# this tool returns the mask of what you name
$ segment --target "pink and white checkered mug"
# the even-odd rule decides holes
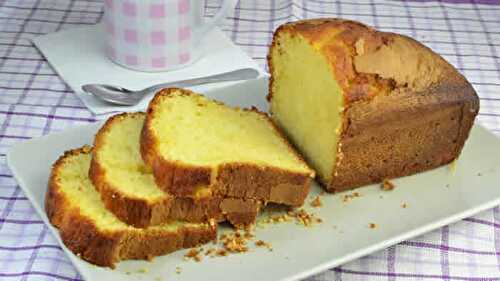
[[[237,0],[224,0],[218,13],[210,21],[203,22],[203,1],[199,0],[105,0],[104,24],[106,43],[106,53],[111,60],[120,65],[134,70],[145,71],[164,71],[176,69],[190,64],[202,56],[202,49],[199,45],[202,38],[225,16],[227,12],[235,7]]]

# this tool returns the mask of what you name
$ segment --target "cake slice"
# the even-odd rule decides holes
[[[176,196],[184,197],[205,194],[217,196],[253,199],[296,206],[302,205],[308,193],[314,173],[293,149],[267,116],[255,109],[249,110],[229,107],[187,90],[171,88],[160,91],[149,104],[148,110],[141,137],[141,155],[147,165],[152,168],[158,186]]]
[[[479,100],[474,90],[464,77],[440,56],[418,42],[406,36],[378,31],[357,22],[339,19],[314,19],[285,24],[276,30],[268,57],[268,62],[271,75],[268,98],[272,117],[317,173],[321,182],[330,191],[340,191],[396,177],[409,175],[449,163],[459,156],[479,109]]]
[[[216,228],[215,223],[193,223],[173,222],[143,229],[135,228],[124,223],[106,209],[98,193],[92,185],[88,177],[89,166],[91,159],[91,150],[89,146],[78,149],[68,151],[55,162],[52,169],[45,200],[45,210],[50,221],[59,230],[62,241],[75,254],[85,260],[96,265],[112,267],[121,260],[132,259],[150,259],[155,256],[162,255],[183,248],[192,247],[207,242],[216,238]]]
[[[140,155],[139,141],[146,114],[138,111],[138,113],[124,113],[111,117],[98,132],[95,137],[89,176],[92,182],[100,194],[105,206],[123,221],[137,227],[145,227],[160,224],[172,219],[194,222],[203,222],[213,218],[218,221],[227,220],[236,227],[254,223],[260,204],[259,200],[223,197],[201,194],[191,197],[175,197],[157,186],[150,168],[145,165]]]

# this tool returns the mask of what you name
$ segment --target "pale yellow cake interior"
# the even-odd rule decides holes
[[[118,189],[121,193],[138,198],[155,201],[153,200],[163,199],[168,195],[156,186],[152,172],[144,163],[140,154],[140,136],[145,117],[145,115],[136,114],[121,116],[114,120],[112,124],[103,136],[103,142],[100,148],[93,153],[98,153],[99,164],[104,168],[106,181],[112,186]]]
[[[273,79],[274,79],[272,92],[271,109],[273,118],[289,137],[294,144],[302,153],[310,164],[324,181],[329,182],[331,178],[335,163],[341,123],[341,113],[343,106],[343,100],[341,90],[335,79],[329,63],[325,57],[318,50],[320,46],[312,46],[306,39],[299,35],[291,36],[287,33],[282,33],[278,39],[278,45],[272,51]]]
[[[105,231],[118,231],[126,229],[134,229],[133,227],[126,224],[121,221],[109,211],[105,207],[101,200],[100,195],[93,186],[88,177],[88,173],[91,157],[90,153],[80,153],[66,158],[56,174],[56,180],[61,190],[59,190],[68,201],[70,206],[65,206],[71,209],[79,209],[80,214],[92,220],[98,229]],[[187,226],[196,224],[191,224],[175,222],[148,228],[149,229],[157,228],[163,231],[176,231],[180,225]]]
[[[226,106],[207,99],[199,95],[183,95],[179,92],[174,92],[170,96],[160,99],[152,124],[153,131],[160,141],[160,154],[167,159],[199,166],[213,167],[225,163],[248,163],[290,170],[305,173],[312,173],[305,163],[295,154],[266,117],[259,113]]]

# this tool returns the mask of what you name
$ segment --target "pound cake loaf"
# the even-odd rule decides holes
[[[229,107],[187,90],[171,88],[160,91],[149,104],[148,110],[141,137],[141,155],[147,165],[152,168],[158,186],[176,196],[184,197],[206,195],[252,199],[295,206],[302,205],[308,193],[314,173],[293,149],[267,116],[255,109],[249,110]]]
[[[300,21],[283,25],[276,30],[268,57],[268,63],[271,75],[268,97],[272,118],[315,170],[320,180],[329,191],[340,191],[396,177],[404,176],[434,168],[452,161],[459,156],[479,109],[479,100],[473,88],[462,75],[441,57],[420,43],[406,36],[377,31],[360,23],[339,19],[316,19]]]
[[[132,259],[150,259],[155,256],[162,255],[183,248],[193,247],[216,238],[216,228],[215,223],[186,223],[173,221],[167,224],[141,229],[130,226],[124,223],[106,209],[100,198],[99,194],[92,185],[88,177],[89,166],[91,159],[91,150],[89,146],[78,149],[68,151],[55,162],[52,169],[45,200],[45,210],[50,221],[59,230],[62,241],[75,254],[85,260],[96,265],[112,267],[121,260]]]
[[[138,113],[124,113],[111,117],[98,132],[95,137],[89,174],[90,179],[100,194],[105,206],[123,221],[136,227],[146,227],[163,223],[171,219],[195,222],[207,221],[213,218],[218,221],[227,220],[236,227],[254,223],[260,206],[259,200],[236,198],[227,198],[200,194],[196,197],[174,197],[157,186],[150,168],[145,165],[140,154],[139,141],[146,114],[138,111]]]

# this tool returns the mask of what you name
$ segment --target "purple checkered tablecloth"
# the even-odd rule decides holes
[[[5,156],[9,146],[19,141],[43,135],[100,119],[89,112],[55,72],[32,44],[30,38],[42,34],[98,22],[102,16],[102,0],[0,0],[0,280],[82,280],[79,275],[38,216],[21,190],[6,165]],[[452,1],[382,1],[356,0],[340,1],[314,0],[241,0],[235,11],[222,25],[223,30],[240,46],[264,67],[268,46],[275,28],[285,22],[304,18],[325,17],[341,17],[358,20],[383,30],[406,34],[426,44],[458,68],[474,86],[481,99],[479,123],[500,135],[500,0]],[[399,244],[310,278],[312,280],[500,280],[500,208],[497,207],[443,228]],[[212,15],[217,9],[220,1],[208,0],[206,4],[206,15]]]

